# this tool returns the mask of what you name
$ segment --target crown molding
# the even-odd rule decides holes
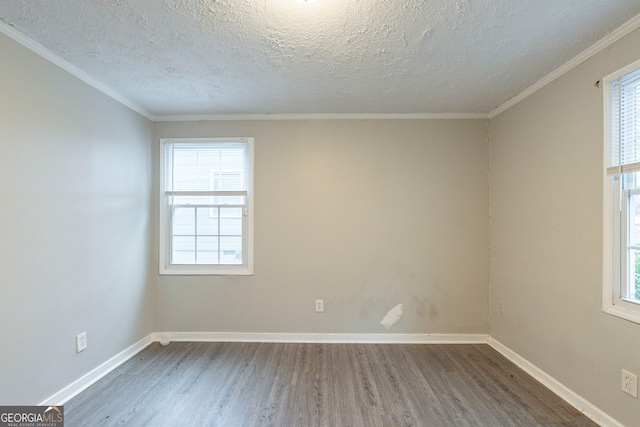
[[[268,120],[444,120],[481,120],[492,119],[539,90],[604,49],[608,47],[633,31],[640,27],[640,14],[634,17],[593,45],[575,57],[488,113],[346,113],[308,114],[215,114],[193,115],[161,115],[153,114],[110,88],[25,35],[14,29],[11,25],[0,19],[0,32],[7,36],[91,86],[118,102],[154,122],[183,121],[245,121]]]
[[[273,120],[409,120],[488,119],[488,115],[483,113],[352,113],[302,114],[207,114],[185,115],[163,115],[153,114],[105,85],[27,36],[16,30],[11,25],[0,19],[0,32],[4,34],[50,62],[54,64],[113,99],[150,120],[156,122],[183,121],[244,121]]]
[[[571,70],[585,61],[630,33],[640,27],[640,14],[637,15],[581,53],[515,96],[489,112],[488,118],[491,119],[510,108]]]
[[[73,75],[77,78],[123,105],[140,114],[150,120],[152,120],[153,115],[149,112],[127,98],[121,95],[62,58],[35,41],[16,30],[11,25],[0,19],[0,32],[19,43],[28,49]]]
[[[442,120],[453,119],[457,120],[464,119],[474,120],[483,119],[488,119],[488,114],[484,113],[327,113],[325,114],[216,114],[194,115],[154,115],[151,119],[157,122],[182,121],[249,121],[272,120],[384,120]]]

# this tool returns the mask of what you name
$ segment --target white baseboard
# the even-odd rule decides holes
[[[378,344],[487,344],[488,335],[484,334],[312,334],[290,333],[236,333],[214,332],[157,332],[149,335],[131,346],[40,403],[39,406],[62,405],[83,391],[154,342],[165,340],[180,342],[254,342],[277,343],[348,343],[355,344],[359,343]]]
[[[486,344],[489,336],[485,334],[325,334],[303,333],[235,333],[213,332],[156,332],[154,336],[154,341],[167,340],[179,342],[247,342],[292,343],[356,343],[379,344]]]
[[[61,406],[99,380],[138,353],[154,341],[152,333],[110,359],[72,383],[39,404],[41,406],[57,405]]]
[[[490,336],[487,342],[490,346],[515,364],[568,403],[601,426],[606,427],[623,427],[625,426],[582,397],[564,385],[541,369]]]
[[[276,343],[317,343],[376,344],[487,344],[518,366],[568,403],[601,426],[610,427],[624,427],[623,425],[579,395],[533,364],[495,339],[485,334],[320,334],[288,333],[236,333],[214,332],[156,332],[144,338],[110,359],[42,402],[41,406],[62,405],[102,378],[155,341],[168,340],[178,342],[253,342]]]

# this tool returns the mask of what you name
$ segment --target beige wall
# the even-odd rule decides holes
[[[602,89],[595,86],[596,81],[640,58],[640,31],[634,32],[497,117],[490,122],[491,194],[491,335],[624,424],[636,426],[640,417],[640,403],[620,390],[621,368],[640,374],[640,325],[602,313],[602,220],[603,110]],[[499,314],[498,301],[504,301],[504,314]]]
[[[8,38],[0,34],[0,148],[0,404],[37,404],[152,332],[152,289],[148,283],[149,243],[150,156],[151,123]],[[85,331],[88,335],[88,349],[79,355],[75,351],[75,335]]]
[[[0,142],[4,151],[0,159],[0,233],[0,333],[5,351],[0,351],[0,384],[0,404],[40,402],[154,330],[168,332],[396,333],[488,333],[627,426],[640,419],[640,404],[620,391],[620,368],[640,373],[640,326],[602,313],[602,92],[594,82],[640,57],[640,31],[636,31],[489,122],[490,151],[487,146],[487,121],[477,120],[160,122],[153,124],[1,35],[0,49],[6,59],[0,69]],[[159,138],[255,136],[255,275],[250,277],[193,277],[157,276]],[[404,316],[387,331],[379,322],[396,304],[404,304]],[[83,330],[88,332],[89,350],[76,355],[74,337]],[[314,313],[314,299],[325,299],[325,314]],[[491,226],[489,231],[488,187],[491,191]],[[504,313],[499,313],[497,301],[504,301]]]
[[[488,212],[486,120],[435,121],[337,121],[174,122],[156,123],[153,164],[157,164],[159,138],[247,136],[255,137],[255,274],[251,277],[158,277],[154,329],[165,332],[178,331],[316,333],[487,333],[488,324]],[[404,315],[388,332],[380,323],[386,313],[399,303],[404,305]],[[326,312],[317,315],[314,310],[314,300],[323,298]],[[157,271],[157,256],[152,267]],[[157,241],[152,252],[157,254]]]

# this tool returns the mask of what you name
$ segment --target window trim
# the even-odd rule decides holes
[[[622,249],[622,244],[626,242],[627,237],[622,235],[621,223],[626,214],[621,211],[622,207],[627,204],[622,200],[622,176],[608,174],[610,150],[611,113],[610,108],[610,88],[612,82],[640,69],[640,59],[607,76],[603,80],[603,120],[604,124],[603,165],[603,269],[602,310],[606,313],[636,323],[640,324],[640,305],[625,301],[622,297],[622,272],[623,264],[626,268],[627,261],[621,261],[627,257],[627,251]]]
[[[253,275],[254,219],[254,138],[250,137],[236,138],[160,138],[159,169],[159,201],[158,205],[159,211],[159,222],[158,226],[159,232],[159,275],[207,275],[244,276]],[[168,213],[171,206],[166,202],[164,186],[165,180],[165,144],[177,142],[201,143],[210,142],[242,142],[247,144],[248,170],[246,205],[247,216],[246,231],[246,253],[246,264],[239,265],[183,264],[170,264],[170,254]]]

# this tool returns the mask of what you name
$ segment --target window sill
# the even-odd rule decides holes
[[[253,270],[246,266],[221,266],[213,268],[208,266],[190,266],[192,265],[179,266],[173,266],[162,268],[160,268],[159,275],[200,276],[249,276],[253,275]]]
[[[635,309],[622,306],[618,305],[611,305],[611,306],[604,308],[603,311],[608,314],[630,321],[636,323],[640,324],[640,309]]]

